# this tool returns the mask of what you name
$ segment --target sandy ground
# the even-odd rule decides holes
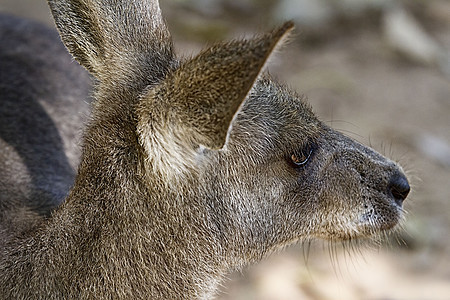
[[[400,162],[408,174],[412,184],[412,191],[405,204],[408,213],[401,233],[379,247],[366,247],[351,249],[318,241],[307,247],[303,245],[293,246],[240,274],[232,274],[222,289],[219,299],[396,299],[450,299],[450,164],[448,160],[450,155],[450,79],[434,66],[411,61],[390,50],[384,38],[379,21],[355,23],[328,30],[333,34],[318,34],[319,38],[308,31],[298,30],[291,42],[270,64],[269,71],[296,90],[306,95],[320,118],[339,130]],[[265,9],[261,9],[245,17],[245,13],[236,16],[222,12],[212,17],[199,14],[179,1],[169,1],[162,6],[169,25],[173,32],[177,49],[182,53],[194,53],[210,40],[241,36],[267,29]],[[450,18],[448,1],[430,1],[430,8],[420,16],[427,32],[445,48],[450,50]],[[1,0],[0,11],[6,11],[52,24],[44,1],[30,0]]]

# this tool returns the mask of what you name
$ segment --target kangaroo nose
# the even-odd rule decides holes
[[[388,189],[394,198],[396,203],[400,206],[401,206],[403,202],[406,198],[410,191],[410,186],[406,177],[402,174],[398,173],[392,177],[389,184]]]

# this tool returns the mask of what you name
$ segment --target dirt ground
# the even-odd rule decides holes
[[[317,30],[312,27],[298,28],[290,43],[271,61],[269,71],[294,89],[306,95],[320,118],[335,128],[400,162],[406,171],[412,184],[412,191],[404,205],[408,213],[401,232],[379,246],[357,247],[345,247],[318,241],[309,246],[301,244],[288,248],[240,274],[231,274],[217,299],[259,299],[263,300],[294,299],[431,299],[450,299],[450,75],[445,73],[436,65],[417,62],[392,50],[383,33],[382,18],[380,11],[371,11],[355,17],[338,18]],[[202,46],[218,40],[244,36],[270,28],[270,24],[276,23],[269,17],[272,1],[243,1],[241,6],[230,5],[230,0],[219,11],[199,12],[188,1],[172,0],[161,4],[179,52],[185,55],[196,53]],[[407,7],[430,36],[446,49],[450,49],[450,1],[435,0]],[[6,11],[52,24],[45,2],[41,0],[0,0],[0,11]]]

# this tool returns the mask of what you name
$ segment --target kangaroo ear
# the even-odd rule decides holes
[[[179,123],[177,127],[184,131],[183,135],[189,135],[191,142],[204,146],[210,149],[220,149],[225,145],[231,123],[271,53],[279,42],[293,27],[293,22],[287,22],[281,27],[271,32],[250,40],[236,41],[225,44],[216,45],[202,52],[194,58],[181,65],[179,69],[169,75],[162,84],[157,87],[151,92],[153,100],[148,101],[146,105],[155,107],[163,105],[171,111],[175,120],[167,120],[167,122]],[[149,114],[153,109],[149,107]]]
[[[76,60],[101,81],[106,80],[113,80],[117,83],[118,79],[145,74],[154,78],[147,78],[148,82],[154,82],[164,77],[169,64],[173,58],[172,43],[170,35],[162,18],[159,6],[158,0],[48,0],[57,28],[65,45]]]

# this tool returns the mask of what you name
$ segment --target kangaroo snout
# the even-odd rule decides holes
[[[394,199],[397,205],[402,206],[403,201],[405,200],[408,195],[410,191],[410,186],[406,176],[402,173],[399,172],[394,175],[391,178],[388,186],[388,190]]]

